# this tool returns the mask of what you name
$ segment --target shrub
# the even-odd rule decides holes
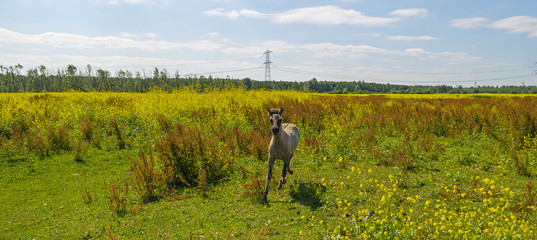
[[[67,124],[63,124],[65,125],[60,125],[55,128],[52,126],[47,127],[46,130],[45,135],[48,142],[48,144],[51,148],[51,149],[57,153],[63,150],[66,151],[70,150],[71,148],[69,136],[69,125]]]
[[[184,186],[189,186],[199,182],[200,173],[203,168],[207,173],[207,181],[213,181],[218,180],[229,175],[231,172],[230,166],[233,161],[233,156],[229,148],[225,143],[195,127],[186,127],[179,124],[168,131],[163,138],[156,143],[156,147],[159,159],[163,164],[163,178],[169,188]]]

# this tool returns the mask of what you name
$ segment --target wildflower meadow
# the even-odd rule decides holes
[[[450,95],[446,94],[412,95],[341,95],[269,90],[249,90],[232,87],[220,90],[186,88],[170,91],[155,88],[146,93],[83,92],[43,93],[0,93],[0,190],[0,239],[420,239],[537,239],[536,219],[537,191],[534,177],[537,173],[537,100],[534,95]],[[283,162],[277,159],[268,203],[261,202],[267,170],[267,150],[271,135],[267,108],[284,107],[283,122],[293,123],[299,128],[301,138],[291,163],[294,174],[287,176],[287,183],[280,191],[275,190]]]

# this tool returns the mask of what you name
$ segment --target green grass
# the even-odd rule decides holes
[[[0,239],[87,239],[120,237],[126,239],[168,238],[175,239],[321,239],[332,236],[337,229],[356,225],[349,219],[353,217],[362,221],[369,215],[380,219],[379,209],[395,213],[401,211],[416,218],[434,214],[434,210],[420,210],[426,199],[435,205],[437,200],[448,205],[447,209],[456,209],[462,199],[454,200],[446,199],[441,193],[455,185],[460,189],[472,187],[474,177],[494,179],[498,186],[508,187],[517,195],[522,195],[528,179],[509,172],[503,173],[491,159],[501,158],[501,149],[487,138],[471,139],[438,139],[445,149],[436,160],[416,156],[417,166],[408,171],[392,166],[377,165],[377,160],[367,153],[352,159],[331,155],[313,154],[299,152],[291,164],[295,174],[288,177],[288,182],[280,192],[275,190],[282,161],[277,161],[268,204],[242,196],[245,190],[244,184],[250,182],[249,174],[265,179],[266,163],[250,158],[240,158],[236,160],[245,170],[232,176],[209,185],[207,198],[196,188],[180,189],[157,201],[142,205],[132,189],[128,192],[126,213],[117,214],[110,209],[109,193],[110,183],[119,186],[120,193],[124,194],[123,182],[129,180],[130,156],[137,156],[138,151],[134,149],[101,151],[92,148],[81,161],[74,161],[74,154],[66,154],[40,159],[32,157],[16,162],[0,162],[0,176],[2,180],[0,200],[0,221],[2,226]],[[397,189],[383,206],[382,196],[388,196],[379,184],[391,188],[393,183]],[[482,197],[474,196],[468,206],[481,206]],[[420,198],[414,205],[408,198],[416,195]],[[84,189],[88,190],[91,201],[84,200]],[[344,211],[344,201],[352,204]],[[535,220],[532,214],[527,220]],[[517,216],[522,213],[513,211]]]

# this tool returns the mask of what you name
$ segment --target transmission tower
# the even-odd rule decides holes
[[[271,63],[270,58],[270,53],[273,52],[267,49],[263,54],[265,55],[266,59],[264,63],[265,65],[265,81],[271,81],[271,77],[270,66]]]

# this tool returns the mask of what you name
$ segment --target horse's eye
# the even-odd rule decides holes
[[[278,119],[278,124],[281,124],[282,120],[280,119]]]
[[[273,123],[273,119],[271,117],[270,122]]]

